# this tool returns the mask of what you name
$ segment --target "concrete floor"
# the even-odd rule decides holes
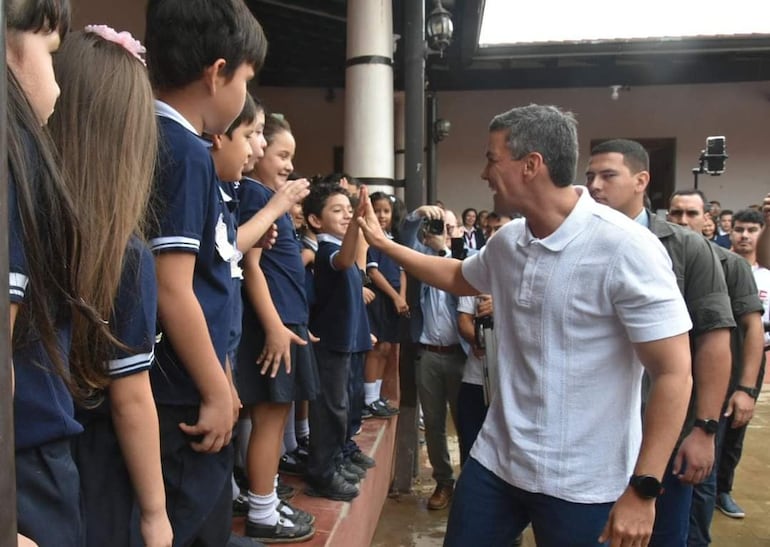
[[[712,527],[712,547],[770,547],[770,450],[770,386],[766,385],[757,405],[757,412],[748,432],[742,460],[738,470],[733,495],[746,512],[746,519],[731,519],[716,511]],[[432,493],[434,485],[423,444],[421,472],[415,483],[413,494],[388,499],[381,514],[379,523],[371,547],[440,547],[442,544],[448,511],[427,511],[427,499]],[[449,440],[453,461],[459,461],[456,439],[453,435]],[[529,528],[525,533],[524,547],[535,547],[534,539]]]

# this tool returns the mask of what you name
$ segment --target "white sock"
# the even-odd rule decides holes
[[[376,390],[378,400],[380,397],[381,399],[381,389],[383,381],[382,379],[378,379],[375,383],[376,383]]]
[[[259,495],[255,494],[250,491],[248,493],[249,508],[248,513],[248,520],[260,524],[264,524],[274,526],[278,521],[278,514],[276,510],[276,505],[277,497],[274,489],[269,495]]]
[[[236,482],[233,475],[232,477],[231,475],[232,495],[232,499],[233,501],[237,499],[240,495],[240,489]]]
[[[303,418],[305,419],[296,420],[295,425],[295,429],[296,437],[299,439],[309,436],[310,432],[309,423],[309,418]]]
[[[376,382],[370,383],[364,383],[365,405],[369,405],[373,403],[379,399],[379,395]]]

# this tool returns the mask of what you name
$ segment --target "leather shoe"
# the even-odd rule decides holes
[[[441,510],[447,508],[453,495],[453,485],[443,485],[439,484],[428,501],[428,509],[433,510]]]
[[[339,473],[335,472],[329,482],[325,484],[308,484],[305,490],[306,495],[314,497],[321,497],[337,501],[350,501],[358,495],[359,491],[358,487],[347,482]]]

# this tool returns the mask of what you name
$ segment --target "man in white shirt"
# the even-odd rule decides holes
[[[456,487],[444,545],[508,545],[531,522],[539,547],[594,547],[598,541],[617,546],[646,545],[651,532],[661,478],[683,422],[692,384],[688,335],[691,323],[664,249],[651,233],[623,215],[593,201],[585,188],[573,185],[577,159],[577,131],[574,116],[551,106],[530,105],[499,114],[490,124],[486,166],[482,174],[494,194],[495,210],[519,212],[525,216],[504,226],[480,253],[459,263],[422,255],[386,240],[370,206],[363,199],[358,221],[371,245],[383,250],[424,282],[458,294],[490,293],[495,303],[495,330],[498,342],[499,389]],[[653,381],[642,438],[640,407],[642,365]]]

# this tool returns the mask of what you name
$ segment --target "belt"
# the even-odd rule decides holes
[[[455,344],[448,346],[439,346],[427,344],[420,344],[423,350],[439,354],[451,354],[463,351],[460,344]]]

